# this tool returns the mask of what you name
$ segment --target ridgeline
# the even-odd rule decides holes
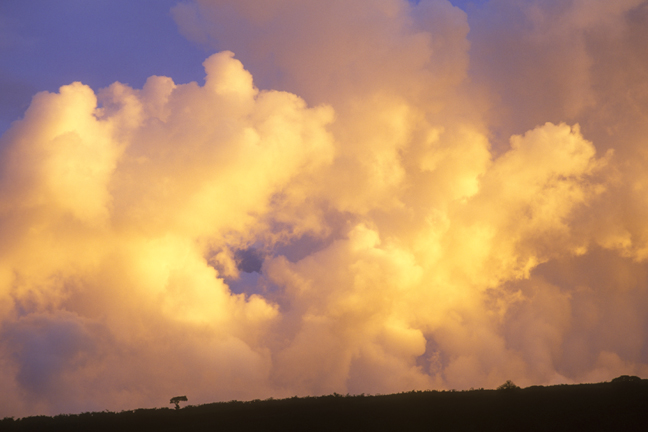
[[[419,391],[389,395],[363,396],[349,396],[335,395],[316,397],[222,402],[181,408],[141,409],[131,411],[82,413],[77,415],[37,416],[18,419],[6,418],[0,421],[0,431],[7,432],[20,431],[54,432],[97,431],[143,432],[148,431],[256,431],[447,431],[648,431],[648,381],[637,377],[623,376],[606,383],[519,388],[509,381],[495,390],[445,391]]]

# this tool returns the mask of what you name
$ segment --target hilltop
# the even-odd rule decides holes
[[[522,389],[509,382],[495,390],[445,391],[419,391],[389,395],[359,396],[334,395],[276,400],[234,401],[184,407],[178,410],[168,408],[125,411],[119,413],[107,412],[84,413],[76,415],[38,416],[19,419],[7,418],[0,420],[0,430],[9,432],[18,431],[207,431],[479,431],[575,431],[648,430],[648,381],[635,377],[622,376],[608,383],[547,386],[535,386]]]

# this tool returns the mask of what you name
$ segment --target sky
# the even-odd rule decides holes
[[[486,0],[476,1],[406,0],[163,0],[33,1],[5,0],[0,3],[0,383],[0,417],[164,407],[172,396],[187,395],[189,404],[327,394],[382,394],[413,390],[495,388],[509,379],[521,386],[607,381],[622,374],[648,377],[648,6],[647,0]]]

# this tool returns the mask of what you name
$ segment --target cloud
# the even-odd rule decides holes
[[[278,91],[260,92],[253,86],[252,77],[228,51],[210,57],[205,63],[207,77],[205,85],[175,85],[170,78],[151,77],[141,91],[117,83],[97,94],[79,82],[61,88],[57,94],[39,93],[24,116],[3,138],[6,142],[2,173],[2,300],[4,338],[13,341],[7,351],[18,353],[7,360],[16,372],[16,384],[34,404],[24,402],[25,410],[80,409],[72,403],[85,395],[110,407],[159,404],[157,390],[176,391],[167,383],[212,382],[197,374],[191,378],[189,362],[172,379],[162,378],[182,363],[181,353],[185,351],[198,372],[221,357],[222,367],[214,376],[233,374],[232,386],[221,381],[219,392],[252,396],[251,390],[243,391],[234,382],[244,383],[237,369],[250,378],[269,368],[267,353],[261,338],[268,323],[277,318],[276,306],[257,296],[233,295],[214,266],[206,261],[212,250],[234,251],[250,243],[263,229],[272,200],[297,173],[311,170],[331,160],[334,151],[326,124],[333,120],[330,107],[308,108],[299,97]],[[101,346],[87,362],[97,375],[89,376],[74,357],[89,342]],[[87,325],[103,328],[108,342],[86,334]],[[92,391],[92,383],[106,392],[103,396]],[[205,399],[211,390],[193,389]],[[264,383],[251,384],[242,387],[263,389]],[[142,385],[152,388],[143,392],[135,390]],[[114,387],[107,378],[116,378]]]
[[[118,83],[97,92],[78,82],[35,97],[25,116],[3,136],[0,178],[0,302],[2,341],[0,382],[19,396],[2,402],[11,415],[163,405],[174,394],[187,394],[191,402],[331,393],[382,393],[431,388],[496,387],[509,378],[522,385],[606,380],[622,373],[646,375],[646,232],[644,122],[648,106],[642,40],[648,11],[644,2],[487,2],[466,13],[443,0],[327,2],[284,0],[264,3],[198,0],[179,4],[171,12],[187,38],[223,50],[205,60],[206,83],[177,84],[169,77],[151,76],[141,90]]]

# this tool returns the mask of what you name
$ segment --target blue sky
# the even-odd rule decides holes
[[[93,1],[73,0],[52,1],[48,0],[3,0],[0,4],[0,131],[5,131],[10,122],[21,116],[34,94],[39,91],[57,91],[60,86],[79,80],[95,89],[107,86],[116,81],[125,83],[140,89],[148,76],[155,75],[169,76],[179,83],[203,79],[204,72],[201,64],[209,53],[180,35],[168,10],[178,2],[174,0],[97,0]]]
[[[79,80],[97,90],[117,81],[128,84],[134,88],[141,88],[148,76],[159,75],[172,77],[177,84],[204,79],[202,62],[213,51],[189,41],[180,35],[169,11],[178,0],[28,0],[3,0],[0,4],[0,134],[7,130],[11,122],[21,117],[36,91],[57,91],[60,86]],[[466,9],[485,1],[454,0],[453,4]]]

